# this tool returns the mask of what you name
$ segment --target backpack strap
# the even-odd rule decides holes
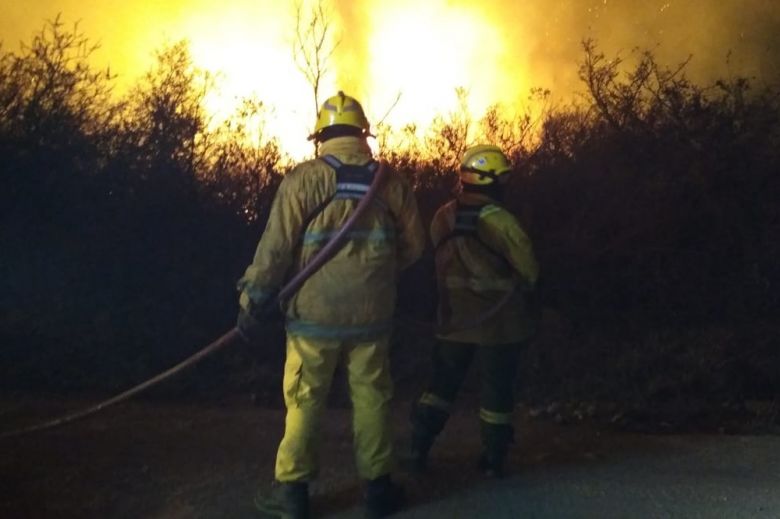
[[[456,209],[454,226],[451,232],[444,236],[437,244],[434,249],[434,255],[446,243],[451,240],[456,238],[463,237],[471,238],[478,242],[484,249],[508,263],[505,257],[482,240],[477,233],[477,226],[482,212],[485,207],[491,204],[475,205],[464,205],[458,204]]]
[[[318,158],[327,164],[334,169],[338,170],[343,164],[339,159],[332,155],[325,155]]]
[[[378,161],[372,160],[362,165],[343,164],[335,157],[331,155],[326,155],[320,158],[335,170],[336,174],[336,191],[334,195],[334,199],[354,199],[359,200],[368,192],[379,165]]]
[[[370,188],[375,174],[379,168],[379,163],[373,159],[362,165],[344,164],[335,157],[331,155],[326,155],[319,158],[324,162],[334,169],[336,173],[336,189],[333,199],[352,199],[359,200],[363,198]],[[381,200],[376,199],[377,204],[386,209],[385,205]]]
[[[458,206],[455,213],[454,232],[469,233],[476,233],[478,223],[483,206]]]
[[[378,161],[372,160],[362,165],[352,165],[343,163],[333,155],[325,155],[318,158],[336,171],[336,190],[334,194],[324,200],[305,218],[303,228],[306,229],[317,216],[335,199],[351,199],[360,200],[368,192],[380,165]],[[384,210],[388,207],[382,200],[377,197],[372,202]]]

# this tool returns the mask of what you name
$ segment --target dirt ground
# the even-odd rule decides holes
[[[519,413],[517,443],[511,455],[512,475],[501,481],[487,481],[474,469],[479,447],[475,406],[463,401],[432,453],[431,471],[422,476],[399,475],[409,494],[409,508],[398,517],[462,518],[567,517],[746,517],[780,518],[780,436],[675,435],[659,436],[613,432],[589,426],[560,426]],[[126,403],[83,421],[56,430],[0,441],[0,518],[254,518],[251,499],[256,487],[271,480],[276,447],[282,430],[283,411],[254,406],[246,399],[218,405],[177,404],[145,401]],[[312,488],[314,517],[361,517],[361,490],[352,461],[349,409],[333,408],[324,424],[321,474]],[[90,404],[85,400],[0,398],[0,431]],[[405,431],[408,403],[397,403],[394,416],[398,433]]]

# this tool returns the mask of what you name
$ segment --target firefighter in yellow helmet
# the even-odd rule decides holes
[[[389,477],[393,462],[393,440],[387,420],[393,388],[389,368],[388,350],[399,272],[420,258],[425,239],[413,191],[400,175],[389,173],[370,208],[349,232],[346,244],[305,282],[285,306],[287,339],[282,391],[287,410],[284,435],[277,452],[274,483],[270,492],[257,494],[255,506],[271,517],[308,518],[308,483],[317,475],[320,421],[337,362],[345,362],[353,408],[353,425],[357,471],[366,482],[365,502],[369,516],[382,517],[401,507],[403,492]],[[292,274],[300,270],[342,226],[367,191],[380,164],[374,160],[366,140],[370,126],[358,101],[341,92],[323,102],[312,137],[318,144],[318,158],[298,164],[281,182],[253,261],[239,281],[240,301],[239,329],[251,337],[267,308],[273,306],[276,292]]]
[[[403,454],[405,466],[416,471],[424,469],[434,440],[443,428],[473,357],[478,357],[481,370],[480,420],[483,451],[478,465],[485,473],[499,477],[503,475],[505,458],[513,436],[512,420],[513,388],[518,352],[522,344],[530,338],[534,328],[526,297],[533,288],[538,276],[538,268],[529,239],[513,215],[501,205],[504,186],[511,172],[509,161],[499,147],[479,144],[468,149],[462,158],[460,172],[462,191],[457,198],[439,209],[431,223],[431,236],[435,251],[436,273],[439,294],[438,323],[457,328],[458,324],[484,320],[481,324],[460,330],[440,333],[433,354],[433,374],[427,389],[413,406],[411,415],[412,431],[408,447]]]

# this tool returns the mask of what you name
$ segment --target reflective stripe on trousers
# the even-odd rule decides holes
[[[512,424],[514,404],[514,381],[516,373],[516,367],[520,344],[482,345],[444,341],[439,341],[434,348],[433,357],[433,376],[426,391],[418,401],[419,405],[431,407],[449,413],[475,355],[479,357],[481,375],[480,420],[485,424],[503,426]]]
[[[513,412],[503,412],[491,411],[484,408],[480,408],[479,413],[480,418],[483,422],[494,425],[512,425]]]

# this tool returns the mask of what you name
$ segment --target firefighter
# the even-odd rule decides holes
[[[459,174],[462,190],[458,197],[437,210],[431,225],[431,237],[435,250],[436,276],[439,295],[438,320],[452,329],[439,332],[433,353],[432,377],[426,390],[413,406],[411,414],[411,437],[402,461],[410,470],[419,471],[425,468],[429,451],[436,437],[443,429],[470,364],[476,355],[481,369],[481,388],[479,416],[483,449],[478,466],[487,474],[501,478],[509,445],[513,441],[512,410],[514,406],[513,389],[518,351],[534,332],[535,324],[527,301],[538,276],[538,268],[529,239],[514,216],[501,205],[502,195],[511,171],[509,161],[499,147],[488,145],[470,147],[463,155]],[[458,324],[480,321],[480,316],[489,316],[481,324],[458,330]]]
[[[383,517],[402,507],[403,489],[392,481],[390,474],[393,463],[393,441],[389,425],[389,405],[393,390],[389,366],[388,349],[399,273],[418,259],[426,241],[413,192],[400,175],[389,173],[371,206],[348,233],[346,244],[302,285],[299,291],[285,304],[287,339],[282,391],[286,407],[285,431],[277,452],[274,483],[268,493],[258,493],[254,503],[261,512],[276,517],[308,518],[309,514],[308,483],[317,475],[320,420],[336,366],[341,357],[345,363],[353,409],[354,449],[358,474],[365,482],[365,504],[369,517]],[[368,143],[369,125],[359,101],[341,92],[323,102],[312,138],[318,145],[317,158],[297,165],[281,182],[253,261],[239,281],[240,299],[239,330],[250,336],[257,332],[257,324],[275,304],[275,293],[291,273],[300,270],[342,226],[367,191],[380,164],[373,159]]]

